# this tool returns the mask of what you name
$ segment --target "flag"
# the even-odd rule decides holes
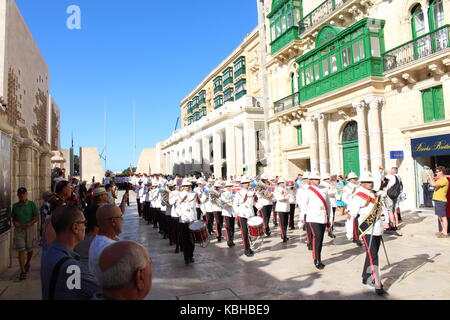
[[[181,185],[182,187],[183,180],[181,179],[177,179],[176,184],[176,185],[180,187]]]
[[[232,190],[232,194],[235,194],[241,190],[241,188],[233,188]]]
[[[287,181],[286,184],[287,187],[295,186],[293,185],[295,184],[294,181]]]
[[[276,187],[269,187],[266,189],[270,192],[274,192],[275,188]]]

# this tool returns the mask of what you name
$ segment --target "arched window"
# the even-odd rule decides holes
[[[424,16],[422,8],[420,4],[416,4],[411,11],[411,20],[413,39],[415,39],[426,33],[427,33]]]
[[[296,90],[295,79],[295,74],[293,73],[291,73],[291,90],[292,92],[290,93],[295,94]]]
[[[351,121],[353,122],[348,123],[343,132],[343,142],[350,142],[357,141],[358,139],[358,131],[357,122],[355,121]]]
[[[432,31],[439,28],[444,25],[444,13],[442,0],[431,0],[430,3],[428,12],[430,28],[430,31]]]

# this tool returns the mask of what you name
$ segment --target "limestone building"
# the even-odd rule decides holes
[[[224,177],[240,175],[245,172],[254,175],[263,170],[266,165],[265,140],[264,134],[265,122],[265,116],[262,104],[264,94],[259,33],[257,27],[245,38],[241,44],[190,93],[181,102],[181,114],[182,128],[174,133],[170,138],[159,144],[161,158],[160,171],[169,174],[188,174],[194,171],[201,171],[207,173],[212,173],[217,177]]]
[[[450,50],[449,46],[450,0],[307,0],[274,0],[264,2],[267,44],[270,48],[266,66],[269,77],[270,115],[268,121],[270,135],[271,153],[269,173],[292,178],[305,170],[318,169],[322,173],[347,174],[352,171],[370,170],[379,177],[379,166],[399,168],[408,198],[406,207],[413,208],[424,205],[423,184],[421,178],[425,164],[433,168],[438,165],[450,166]]]
[[[1,0],[0,5],[0,138],[1,143],[0,156],[0,272],[9,265],[11,256],[10,249],[12,241],[12,230],[9,223],[9,217],[12,203],[17,201],[16,191],[20,187],[27,187],[29,198],[38,204],[43,192],[50,189],[50,170],[52,151],[60,149],[59,134],[59,108],[49,94],[49,70],[27,26],[13,0]]]

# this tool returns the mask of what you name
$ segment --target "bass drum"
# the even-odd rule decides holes
[[[210,241],[206,223],[203,221],[198,220],[193,222],[189,225],[189,228],[191,236],[193,243],[203,248],[206,248],[209,244]]]
[[[248,219],[248,228],[250,237],[257,238],[263,236],[264,232],[263,224],[263,220],[261,217],[257,216],[256,216]]]

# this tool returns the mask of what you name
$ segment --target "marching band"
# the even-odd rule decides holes
[[[313,265],[320,270],[326,267],[322,262],[322,249],[325,235],[334,240],[333,227],[336,213],[345,217],[346,238],[365,248],[366,258],[362,275],[362,283],[374,287],[377,294],[385,293],[379,277],[378,268],[378,253],[382,239],[384,227],[390,221],[383,200],[387,195],[382,191],[374,192],[374,180],[370,172],[362,172],[359,184],[358,177],[353,171],[348,174],[346,181],[337,181],[337,177],[329,174],[320,175],[319,171],[305,172],[294,181],[288,181],[278,177],[269,180],[264,174],[258,177],[233,177],[226,181],[200,178],[182,179],[178,177],[169,181],[161,176],[136,177],[133,181],[133,189],[136,194],[139,213],[148,224],[153,224],[154,228],[158,228],[164,239],[169,238],[169,246],[176,245],[175,253],[183,252],[185,264],[193,263],[195,246],[206,247],[214,237],[220,243],[223,239],[223,229],[228,248],[234,247],[235,227],[236,221],[241,232],[244,255],[251,258],[257,251],[255,246],[256,240],[271,236],[270,220],[271,216],[278,218],[282,243],[288,242],[288,225],[291,230],[295,229],[294,220],[298,220],[300,232],[304,231],[307,248],[312,251]],[[297,208],[298,216],[294,216]]]

